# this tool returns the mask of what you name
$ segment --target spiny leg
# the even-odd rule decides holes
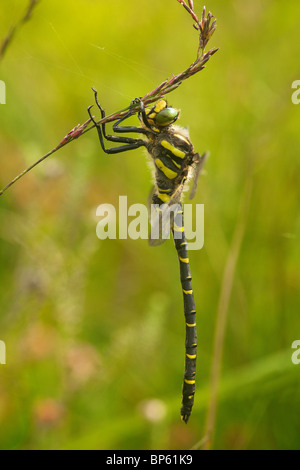
[[[146,145],[145,141],[141,139],[137,139],[126,137],[106,135],[105,123],[99,124],[94,118],[91,113],[92,106],[89,106],[88,111],[90,117],[92,121],[95,125],[97,129],[100,142],[102,148],[105,153],[110,154],[114,154],[141,147]],[[144,132],[144,130],[136,127],[118,127],[120,123],[132,115],[131,110],[127,114],[120,119],[114,124],[113,129],[118,132]],[[122,145],[114,148],[108,149],[105,146],[103,137],[109,141],[121,143],[126,145]],[[105,117],[105,112],[99,103],[97,97],[97,91],[93,88],[95,95],[95,100],[97,105],[101,112],[102,119],[106,118]]]

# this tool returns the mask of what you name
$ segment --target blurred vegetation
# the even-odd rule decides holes
[[[291,364],[292,342],[300,337],[299,299],[300,225],[299,203],[300,197],[299,181],[300,106],[291,104],[292,82],[300,77],[298,46],[300,3],[253,0],[212,0],[205,6],[216,16],[218,27],[210,45],[221,48],[204,70],[169,95],[169,103],[181,109],[181,124],[188,127],[196,150],[211,154],[194,203],[205,203],[205,248],[190,255],[198,317],[198,380],[194,410],[188,426],[181,422],[179,415],[184,353],[184,322],[177,256],[172,241],[152,250],[145,240],[119,240],[101,241],[96,238],[96,207],[104,202],[117,205],[119,195],[128,195],[128,204],[146,202],[151,183],[145,157],[139,149],[110,158],[101,151],[96,133],[91,132],[65,147],[16,184],[0,200],[0,340],[6,341],[7,365],[0,365],[0,449],[190,449],[203,439],[210,392],[210,380],[216,319],[224,271],[246,184],[252,183],[252,191],[229,302],[213,449],[300,449],[299,365]],[[98,89],[100,100],[107,112],[114,112],[188,66],[195,59],[197,36],[186,13],[176,0],[117,0],[113,2],[41,0],[29,21],[19,28],[0,63],[0,79],[6,81],[6,105],[0,105],[0,187],[53,147],[75,126],[87,120],[87,106],[93,103],[92,85]],[[0,22],[0,42],[23,15],[27,3],[14,0],[2,4]],[[193,0],[199,13],[204,6]]]

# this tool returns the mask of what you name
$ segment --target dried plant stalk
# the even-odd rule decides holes
[[[23,16],[19,21],[19,22],[12,27],[7,35],[0,45],[0,60],[3,58],[6,52],[8,47],[11,43],[15,34],[20,27],[31,18],[32,13],[35,7],[36,7],[40,0],[29,0],[29,3],[24,15]]]
[[[194,11],[193,0],[188,0],[188,4],[183,0],[177,0],[187,11],[190,15],[195,23],[193,25],[199,34],[199,42],[196,59],[187,69],[170,79],[165,80],[151,91],[142,97],[141,100],[145,107],[160,99],[181,85],[183,81],[189,78],[205,68],[205,65],[211,57],[218,49],[214,48],[205,53],[205,49],[216,28],[216,21],[212,22],[213,16],[210,12],[206,15],[206,10],[204,6],[200,21]],[[0,191],[0,196],[11,186],[33,168],[65,145],[78,138],[95,127],[95,123],[88,127],[91,122],[91,118],[83,124],[75,126],[63,139],[57,146],[46,154],[16,177]],[[132,103],[123,109],[109,115],[98,121],[98,124],[110,122],[117,120],[124,116],[130,110],[133,115],[139,112],[139,104]],[[40,0],[31,0],[32,6]]]

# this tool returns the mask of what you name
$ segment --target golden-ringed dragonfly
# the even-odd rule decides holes
[[[184,229],[181,199],[185,183],[193,176],[194,181],[190,196],[192,199],[196,193],[197,181],[207,156],[196,153],[189,137],[187,129],[174,125],[179,116],[179,110],[169,107],[165,99],[160,99],[150,108],[145,109],[142,101],[137,99],[132,102],[133,106],[139,104],[139,113],[140,127],[119,125],[135,113],[130,109],[127,114],[113,124],[114,133],[135,133],[142,134],[144,138],[134,138],[117,135],[107,135],[105,123],[98,124],[91,113],[92,105],[88,109],[89,115],[97,129],[101,146],[104,152],[108,154],[114,154],[142,147],[146,148],[154,167],[154,176],[155,184],[150,194],[149,201],[156,209],[153,224],[154,232],[158,225],[158,236],[149,237],[149,245],[157,245],[163,242],[171,229],[178,256],[180,268],[180,275],[184,304],[184,312],[186,325],[185,354],[185,366],[182,395],[181,419],[187,423],[191,413],[194,401],[197,348],[196,313],[187,245]],[[93,90],[95,94],[95,101],[101,113],[102,120],[105,116],[105,112],[99,103],[97,97],[97,91]],[[104,139],[121,145],[111,148],[105,148]]]

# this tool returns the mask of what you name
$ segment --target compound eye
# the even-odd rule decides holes
[[[178,118],[179,114],[179,112],[176,108],[167,107],[159,112],[156,116],[155,119],[156,124],[160,126],[164,126],[169,125],[174,122]]]

